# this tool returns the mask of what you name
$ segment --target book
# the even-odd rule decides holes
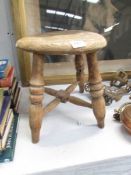
[[[19,86],[18,94],[15,102],[14,107],[14,109],[13,107],[14,111],[18,113],[19,105],[20,103],[21,91]]]
[[[16,91],[14,96],[13,101],[14,107],[16,105],[17,101],[20,91],[20,87],[18,87]]]
[[[0,62],[0,72],[4,71],[8,64],[8,59],[1,59]]]
[[[12,109],[10,109],[8,115],[4,129],[4,131],[1,137],[0,138],[0,151],[4,150],[6,145],[7,140],[10,128],[11,128],[11,126],[14,116]]]
[[[6,78],[0,79],[0,87],[11,87],[12,85],[14,74],[14,67],[11,67],[11,69],[8,74]]]
[[[19,114],[15,113],[14,112],[14,117],[12,123],[9,133],[7,140],[6,146],[5,150],[0,152],[0,163],[12,161],[14,157],[16,143],[17,135],[17,131],[19,118]]]
[[[2,106],[0,116],[0,137],[3,135],[4,129],[7,119],[10,107],[11,103],[11,99],[10,96],[4,96],[4,100]]]
[[[2,106],[4,98],[4,89],[0,89],[0,114],[1,112]]]
[[[6,70],[0,71],[0,79],[2,79],[7,77],[11,69],[11,65],[7,65],[5,69]]]
[[[4,91],[4,96],[11,96],[11,109],[12,107],[15,112],[18,112],[19,103],[20,99],[20,89],[18,81],[17,82],[16,77],[13,78],[12,86],[10,87],[6,87],[0,88],[0,90]]]
[[[11,90],[11,94],[13,98],[14,95],[18,85],[18,81],[16,80],[16,76],[15,78],[14,76],[12,85]]]
[[[14,98],[12,97],[15,92],[16,84],[18,83],[15,76],[14,78],[13,76],[12,86],[10,87],[0,87],[0,91],[2,88],[4,91],[4,95],[6,96],[11,95],[11,98]]]

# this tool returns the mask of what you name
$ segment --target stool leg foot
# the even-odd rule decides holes
[[[31,102],[29,110],[29,120],[31,131],[32,137],[32,141],[33,143],[37,143],[39,140],[40,131],[43,115],[43,108],[42,103],[44,91],[44,85],[43,68],[43,57],[40,55],[38,55],[34,54],[33,58],[32,73],[30,83],[30,100]]]
[[[97,59],[96,54],[97,53],[89,53],[91,54],[87,54],[87,59],[89,75],[89,80],[90,92],[92,99],[92,101],[93,111],[97,121],[98,125],[99,128],[103,128],[104,126],[105,110],[105,101],[103,95],[103,88],[101,76],[99,72]]]
[[[39,140],[40,131],[42,120],[43,110],[41,105],[35,105],[31,104],[30,107],[30,118],[29,122],[30,120],[30,125],[32,136],[32,141],[33,143],[37,143]]]
[[[92,97],[92,101],[93,111],[96,118],[97,122],[99,128],[104,128],[104,124],[105,112],[105,99],[104,101],[103,97],[95,98]]]
[[[99,120],[97,121],[99,129],[100,128],[104,128],[104,118],[103,120]]]
[[[75,57],[75,61],[76,75],[77,80],[79,83],[79,89],[80,93],[83,93],[84,91],[84,62],[83,55],[76,55]]]

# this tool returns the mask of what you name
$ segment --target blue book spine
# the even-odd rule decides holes
[[[4,72],[0,72],[0,79],[5,78],[5,76]]]
[[[10,101],[10,96],[4,96],[4,101],[3,102],[1,111],[0,116],[0,124],[1,124],[5,113],[8,105]]]
[[[3,72],[8,64],[8,59],[1,59],[0,62],[0,72]]]

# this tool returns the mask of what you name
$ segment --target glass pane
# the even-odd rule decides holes
[[[131,54],[131,0],[74,0],[40,0],[40,6],[41,26],[42,32],[67,30],[71,29],[80,30],[80,29],[99,33],[103,35],[107,39],[108,43],[108,47],[104,48],[98,55],[99,59],[105,60],[124,59],[130,58]],[[47,62],[53,62],[70,60],[69,56],[47,56],[46,59]]]

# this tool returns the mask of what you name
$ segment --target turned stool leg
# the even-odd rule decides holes
[[[90,92],[92,99],[92,103],[93,111],[97,121],[98,125],[98,127],[103,128],[104,126],[105,109],[105,101],[103,97],[103,88],[101,76],[99,72],[97,59],[96,54],[97,53],[89,53],[91,54],[87,54],[87,59],[89,75],[89,82]]]
[[[83,55],[76,55],[75,57],[75,61],[76,75],[77,80],[79,83],[79,89],[80,93],[83,93],[84,91],[84,62]]]
[[[30,83],[30,101],[31,101],[29,113],[29,119],[30,125],[32,136],[32,141],[33,143],[37,143],[39,140],[40,130],[42,121],[43,111],[42,103],[44,90],[44,82],[43,71],[44,61],[41,55],[34,54],[33,57],[32,73]]]

